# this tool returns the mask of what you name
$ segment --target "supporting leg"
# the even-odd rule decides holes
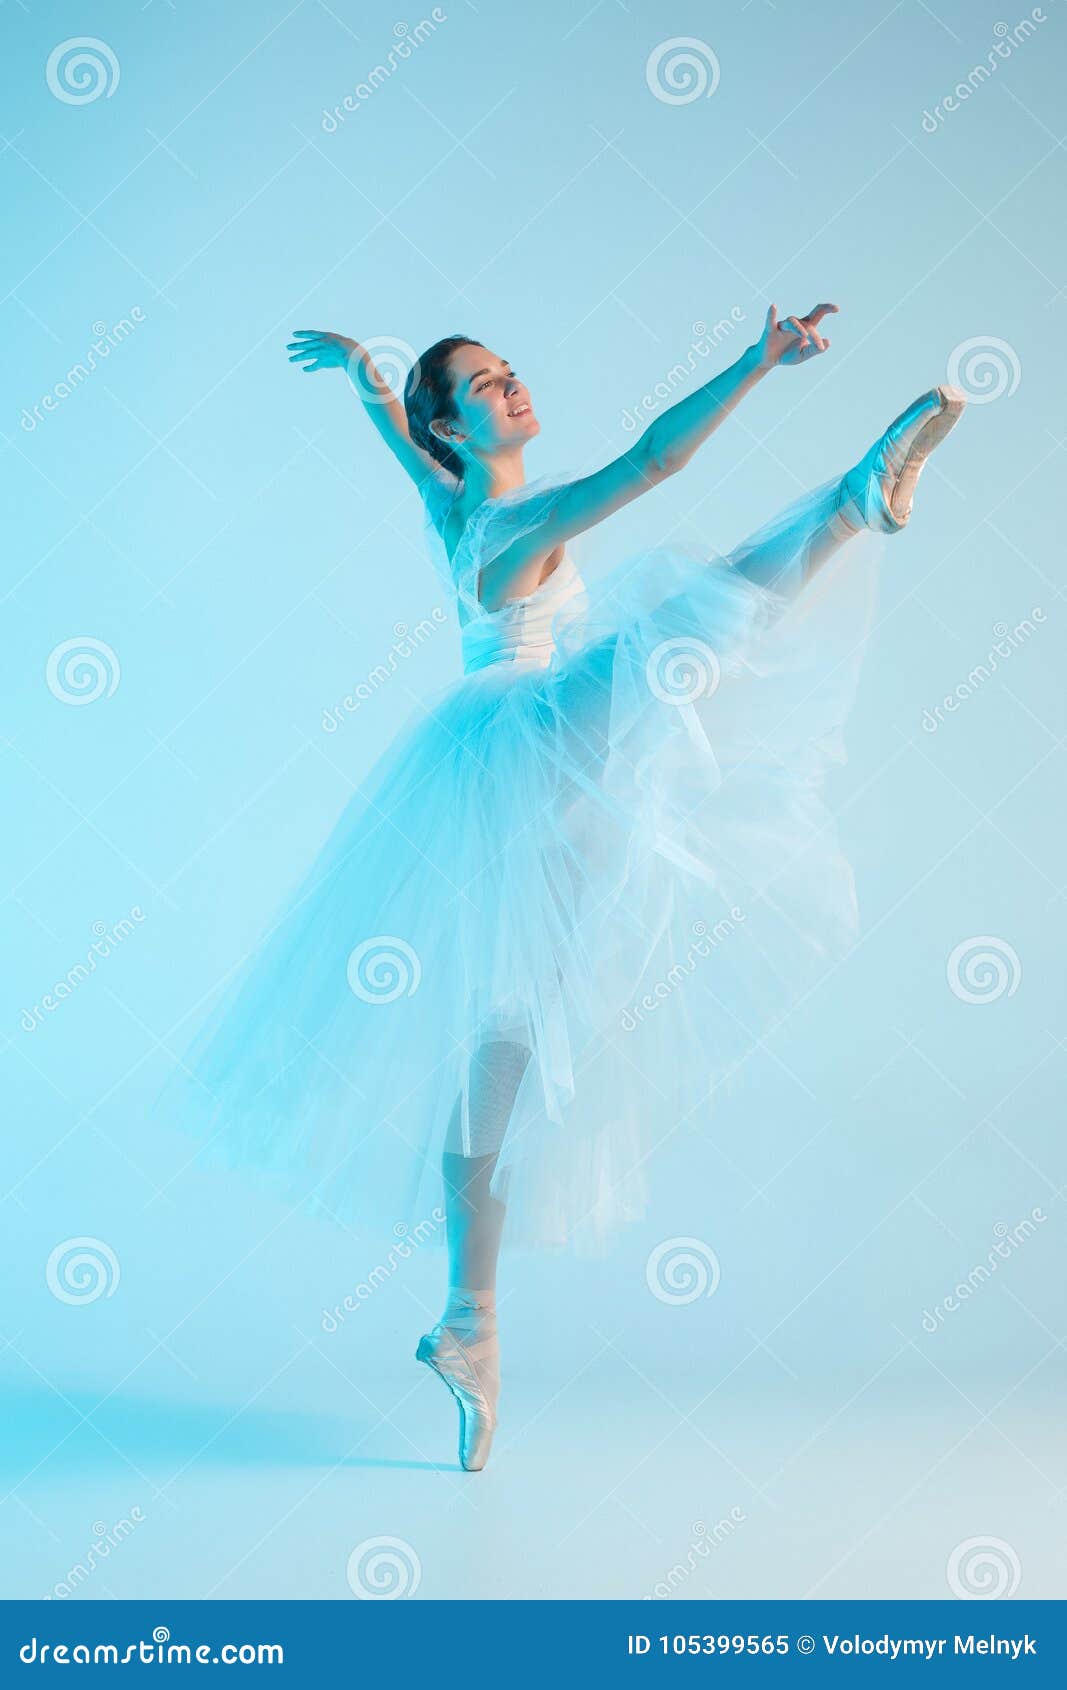
[[[532,1053],[525,1045],[501,1037],[483,1044],[472,1063],[469,1094],[470,1155],[463,1155],[459,1099],[446,1135],[442,1166],[446,1198],[446,1229],[449,1257],[449,1286],[445,1310],[435,1329],[421,1341],[418,1354],[444,1378],[460,1406],[460,1460],[465,1469],[478,1470],[486,1461],[495,1424],[500,1379],[496,1307],[496,1274],[507,1207],[489,1190],[492,1176],[522,1078]]]

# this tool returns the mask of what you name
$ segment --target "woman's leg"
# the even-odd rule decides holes
[[[490,1190],[491,1177],[531,1052],[523,1043],[503,1037],[485,1041],[472,1060],[469,1083],[469,1155],[464,1153],[461,1106],[458,1098],[447,1132],[442,1161],[446,1201],[446,1229],[449,1257],[449,1284],[445,1310],[435,1330],[422,1340],[418,1354],[446,1378],[461,1405],[460,1457],[463,1467],[476,1470],[486,1463],[495,1423],[500,1380],[496,1306],[496,1272],[507,1207]]]
[[[838,483],[799,498],[729,553],[729,561],[743,574],[757,585],[770,588],[787,598],[793,598],[817,570],[836,554],[847,541],[864,529],[852,511],[839,508]]]

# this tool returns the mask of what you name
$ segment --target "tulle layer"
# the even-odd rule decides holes
[[[828,768],[843,757],[840,729],[852,694],[874,578],[861,540],[850,542],[796,598],[789,575],[830,506],[822,488],[752,538],[764,545],[789,535],[778,593],[745,578],[743,548],[726,560],[664,549],[634,558],[566,604],[551,665],[503,661],[465,676],[430,699],[387,749],[267,935],[200,1032],[158,1107],[205,1140],[203,1160],[259,1169],[291,1197],[351,1224],[442,1243],[440,1158],[448,1132],[467,1154],[498,1153],[493,1189],[509,1203],[505,1243],[601,1251],[621,1225],[644,1212],[656,1143],[680,1125],[704,1120],[718,1085],[854,934],[855,888],[821,792]],[[485,1121],[471,1105],[471,1066],[501,1038],[532,1053],[507,1122]]]

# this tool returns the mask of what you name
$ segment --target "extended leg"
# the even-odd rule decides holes
[[[885,533],[899,533],[909,520],[916,483],[929,455],[957,422],[966,403],[963,394],[943,385],[921,396],[899,416],[859,462],[840,480],[799,499],[730,554],[732,562],[752,581],[790,597],[851,537],[866,528]]]

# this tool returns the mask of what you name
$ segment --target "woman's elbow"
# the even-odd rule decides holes
[[[657,484],[668,479],[682,469],[688,460],[688,454],[683,454],[677,447],[667,443],[657,442],[654,436],[643,441],[640,462],[642,472],[650,483]]]

